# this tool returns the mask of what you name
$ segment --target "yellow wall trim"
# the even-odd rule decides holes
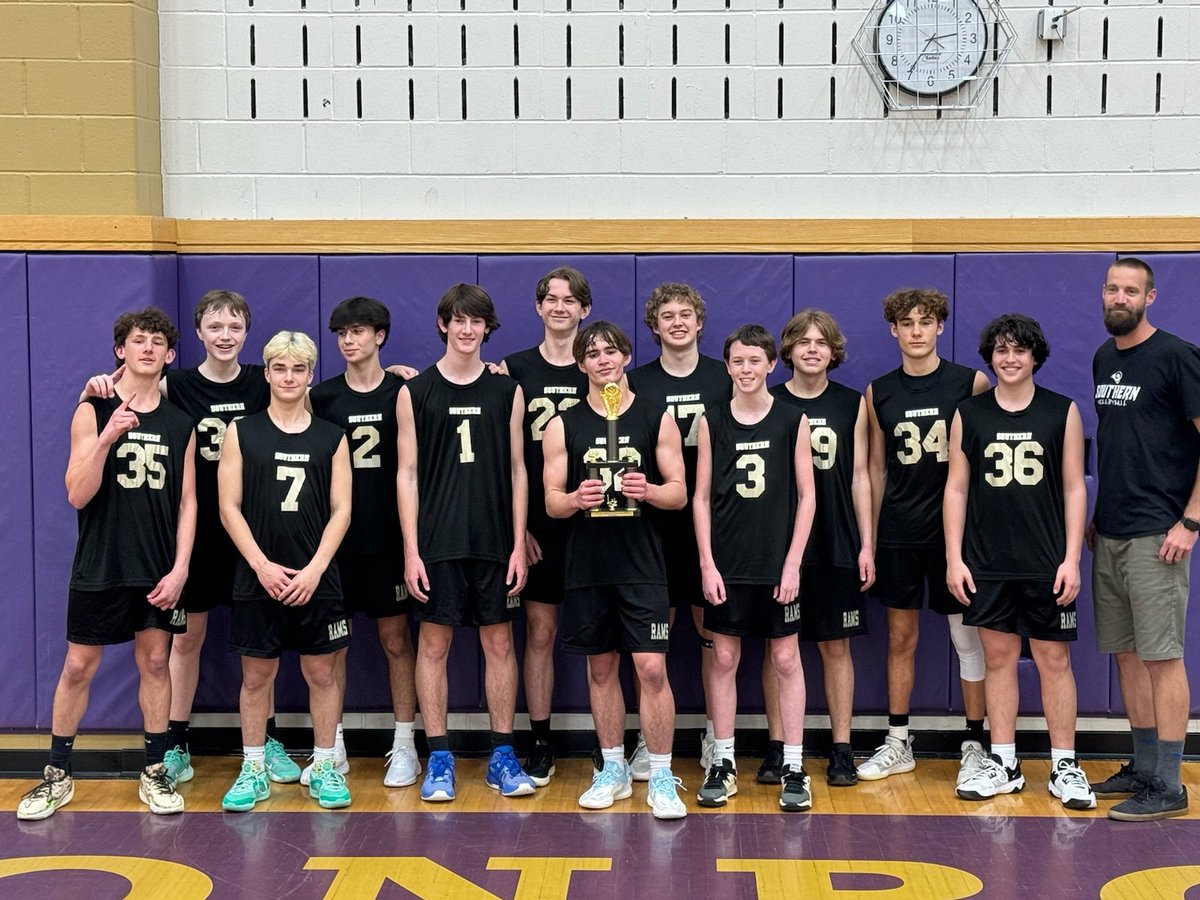
[[[393,221],[321,220],[269,221],[184,220],[146,216],[0,216],[0,250],[63,251],[139,251],[193,253],[651,253],[884,253],[1082,251],[1142,252],[1200,250],[1200,217],[1096,218],[1092,219],[670,220],[397,220]]]

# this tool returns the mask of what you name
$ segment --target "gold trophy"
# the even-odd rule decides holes
[[[591,518],[624,518],[640,516],[640,509],[636,500],[626,497],[621,491],[621,479],[624,473],[638,471],[637,452],[632,448],[620,449],[617,427],[623,393],[618,383],[612,382],[601,388],[601,396],[604,404],[607,432],[603,459],[586,458],[588,478],[603,481],[605,488],[604,499],[600,507],[585,511],[585,516]],[[598,448],[587,456],[600,454]]]

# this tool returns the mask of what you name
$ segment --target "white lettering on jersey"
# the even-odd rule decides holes
[[[382,413],[369,413],[365,414],[351,415],[347,417],[348,423],[352,424],[359,423],[380,422],[384,419]]]
[[[481,407],[475,406],[463,406],[461,407],[449,407],[448,412],[449,415],[481,415]]]
[[[547,396],[552,395],[559,395],[576,396],[579,390],[574,386],[543,386],[542,393]]]
[[[134,431],[130,431],[125,436],[127,440],[134,441],[141,441],[156,444],[163,444],[161,436],[157,434]]]
[[[693,393],[689,394],[667,395],[664,401],[669,404],[687,402],[695,402],[701,400],[701,395],[698,393]]]
[[[770,449],[770,440],[764,440],[762,441],[740,442],[735,444],[735,451],[745,451],[763,449]]]
[[[998,432],[996,435],[996,440],[1001,441],[1017,441],[1032,440],[1034,435],[1030,432]]]
[[[903,418],[910,419],[920,417],[936,417],[940,415],[940,410],[936,407],[931,408],[926,408],[910,410],[906,410]]]
[[[277,461],[294,462],[308,462],[310,459],[310,455],[306,453],[296,453],[292,454],[279,452],[275,452],[274,457]]]
[[[235,403],[213,404],[209,407],[210,411],[214,413],[225,412],[241,412],[245,411],[245,404],[240,402]]]

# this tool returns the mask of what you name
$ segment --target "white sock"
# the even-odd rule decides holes
[[[624,745],[619,745],[611,748],[602,748],[601,752],[605,763],[611,762],[624,763]]]
[[[906,742],[909,736],[909,726],[888,726],[888,736],[896,739],[902,742]]]
[[[712,741],[715,739],[713,721],[710,719],[706,719],[706,732],[705,736],[707,740]]]
[[[1005,767],[1010,769],[1015,767],[1017,761],[1017,757],[1014,743],[1001,744],[993,742],[991,746],[993,755],[997,756]]]
[[[313,755],[314,765],[319,763],[323,760],[327,759],[331,761],[335,759],[336,750],[332,747],[328,748],[314,748]]]
[[[394,744],[405,747],[411,748],[415,747],[414,732],[415,723],[411,721],[407,722],[403,722],[396,720],[395,725]]]
[[[803,767],[803,744],[795,745],[789,745],[785,743],[783,750],[783,761],[785,769],[792,768],[798,771]]]
[[[345,750],[343,726],[341,722],[339,722],[336,729],[334,747],[341,755],[345,755]]]
[[[1051,756],[1052,768],[1056,768],[1059,762],[1063,760],[1069,760],[1075,763],[1075,748],[1063,749],[1051,747]]]
[[[672,757],[672,753],[662,754],[649,753],[650,768],[652,773],[656,771],[663,770],[670,771],[671,767]]]
[[[246,761],[263,763],[265,758],[265,744],[258,746],[243,746],[243,752],[244,758]]]
[[[735,760],[734,745],[735,747],[735,738],[721,739],[717,737],[714,741],[714,760],[727,760],[733,764]]]

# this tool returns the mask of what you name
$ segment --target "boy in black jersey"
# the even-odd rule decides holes
[[[856,772],[861,780],[876,780],[915,769],[908,727],[920,611],[927,590],[931,609],[948,617],[951,639],[958,657],[967,725],[961,745],[960,782],[974,773],[983,762],[984,685],[985,663],[976,629],[962,624],[961,609],[946,587],[941,507],[949,456],[949,428],[953,411],[962,400],[989,387],[988,378],[981,372],[938,358],[937,342],[948,316],[947,296],[935,290],[899,290],[883,300],[883,311],[901,351],[902,367],[872,381],[866,392],[870,430],[870,463],[876,530],[876,581],[873,591],[887,606],[889,726],[885,742]]]
[[[811,808],[811,785],[803,764],[803,734],[806,694],[797,635],[801,631],[800,571],[816,508],[810,430],[804,412],[770,395],[765,383],[777,360],[775,341],[761,325],[745,325],[725,340],[724,355],[735,390],[732,400],[707,408],[700,424],[696,489],[693,508],[706,601],[705,626],[713,634],[712,700],[715,732],[714,759],[697,797],[702,806],[721,807],[737,792],[734,740],[737,688],[736,680],[743,636],[763,637],[778,684],[783,740],[783,767],[780,806],[786,811],[802,811]]]
[[[17,810],[18,819],[45,819],[74,797],[70,757],[78,725],[86,711],[90,686],[106,645],[135,642],[134,655],[140,676],[138,693],[145,725],[146,765],[139,778],[139,798],[156,814],[182,813],[184,804],[164,766],[171,692],[168,664],[171,636],[186,628],[186,613],[177,606],[187,574],[195,531],[194,434],[190,418],[162,400],[156,387],[163,371],[174,357],[178,332],[162,310],[149,307],[119,316],[114,326],[114,353],[126,370],[113,398],[90,398],[77,407],[71,424],[71,449],[66,476],[69,503],[79,511],[79,535],[72,569],[67,618],[68,647],[53,703],[51,752],[42,783],[22,797]]]
[[[210,611],[231,601],[233,577],[237,553],[220,521],[217,494],[217,471],[226,426],[235,419],[265,410],[271,397],[262,365],[239,362],[251,321],[251,311],[243,295],[229,290],[209,290],[199,299],[194,311],[195,332],[205,349],[205,361],[193,368],[167,370],[158,385],[161,394],[194,419],[198,436],[195,457],[197,506],[196,537],[189,574],[178,605],[188,613],[186,631],[173,638],[169,665],[172,685],[168,748],[164,763],[175,784],[191,781],[194,775],[189,743],[189,722],[199,678],[200,662]],[[269,719],[265,763],[270,779],[281,784],[299,779],[300,769],[277,739],[273,714]],[[83,396],[111,397],[124,371],[121,367],[110,375],[98,375],[89,380]]]
[[[805,551],[801,596],[801,639],[816,641],[821,656],[833,741],[826,777],[830,786],[851,786],[858,783],[850,738],[855,678],[849,638],[867,633],[865,593],[875,581],[874,530],[868,462],[868,417],[865,399],[856,391],[829,380],[828,373],[846,360],[845,337],[834,318],[822,310],[808,309],[794,315],[782,331],[782,360],[793,373],[789,381],[771,388],[772,395],[806,412],[810,426],[817,505],[815,525]]]
[[[587,464],[608,459],[605,407],[600,391],[608,384],[622,384],[632,350],[628,337],[611,322],[594,322],[578,334],[572,351],[589,384],[588,399],[553,418],[544,433],[546,510],[552,518],[572,520],[567,540],[563,645],[570,652],[587,654],[591,707],[603,760],[590,788],[578,800],[584,808],[604,808],[632,794],[632,774],[623,754],[625,707],[618,671],[621,652],[629,652],[641,684],[641,713],[650,762],[648,801],[656,818],[673,819],[687,815],[670,768],[674,725],[674,699],[667,677],[665,656],[669,640],[669,596],[658,521],[648,508],[679,510],[686,501],[679,431],[672,414],[626,389],[620,398],[617,453],[631,465],[619,474],[604,468],[605,479],[590,478]],[[600,507],[608,490],[617,491],[641,504],[642,515],[630,518],[585,517],[583,511]]]
[[[584,275],[572,267],[559,267],[546,274],[536,285],[535,309],[545,328],[541,344],[506,357],[500,369],[519,383],[525,401],[525,463],[529,484],[529,507],[525,550],[530,572],[523,596],[526,621],[526,638],[524,656],[525,692],[534,744],[523,768],[538,787],[547,785],[555,771],[555,751],[550,739],[551,705],[554,681],[554,646],[558,628],[558,610],[563,600],[565,530],[547,516],[542,476],[543,466],[542,439],[547,422],[556,414],[578,403],[587,393],[587,380],[574,360],[572,348],[581,321],[591,313],[592,291]]]
[[[397,449],[397,397],[405,380],[382,369],[378,355],[392,332],[388,307],[371,298],[353,297],[339,303],[331,312],[328,328],[338,336],[338,347],[346,363],[346,371],[315,386],[308,394],[314,415],[340,426],[349,438],[353,487],[352,515],[349,529],[337,556],[347,614],[361,612],[375,620],[379,641],[386,655],[396,731],[383,784],[394,788],[414,783],[421,769],[414,743],[415,694],[414,679],[415,661],[408,620],[411,603],[404,582],[402,544],[396,493]],[[345,688],[347,651],[338,651],[338,676]]]
[[[701,646],[701,675],[707,714],[711,712],[710,674],[712,667],[712,639],[703,625],[705,605],[700,577],[699,559],[690,506],[695,484],[699,421],[707,407],[730,399],[732,390],[728,373],[722,361],[700,354],[698,346],[706,320],[706,305],[700,294],[690,285],[666,282],[653,290],[645,305],[644,320],[661,352],[659,358],[627,373],[631,391],[665,407],[675,419],[682,437],[688,504],[678,512],[653,511],[660,522],[668,574],[672,625],[677,607],[690,608]],[[649,773],[646,745],[641,735],[631,762],[634,780],[647,780]],[[706,772],[712,763],[713,722],[710,713],[701,739],[700,765]]]
[[[221,802],[225,811],[244,812],[271,794],[264,760],[268,712],[281,652],[295,649],[300,655],[300,668],[309,689],[309,705],[316,747],[308,793],[325,809],[350,806],[351,794],[335,762],[335,737],[342,710],[342,685],[338,676],[338,652],[350,642],[335,554],[349,526],[352,488],[348,445],[341,428],[313,416],[305,404],[317,356],[315,344],[303,333],[282,330],[268,342],[263,352],[271,398],[268,410],[232,422],[226,430],[218,476],[221,519],[240,555],[235,573],[231,646],[243,658],[240,709],[244,759],[240,775]]]
[[[1144,821],[1187,814],[1189,806],[1188,792],[1181,779],[1181,763],[1189,716],[1190,688],[1184,659],[1190,564],[1200,526],[1200,348],[1150,323],[1146,313],[1157,297],[1153,269],[1142,259],[1122,257],[1108,267],[1102,291],[1104,326],[1112,337],[1097,350],[1093,360],[1094,404],[1097,416],[1097,493],[1094,519],[1086,535],[1095,552],[1092,576],[1097,648],[1116,657],[1122,695],[1132,730],[1134,758],[1093,788],[1100,799],[1125,799],[1108,810],[1110,819]]]
[[[398,497],[404,541],[405,576],[420,629],[416,668],[417,693],[431,752],[421,799],[447,802],[455,797],[455,767],[447,733],[447,660],[455,626],[477,626],[486,666],[485,687],[491,724],[492,751],[486,778],[488,786],[509,797],[533,794],[535,786],[515,757],[512,746],[518,673],[510,624],[519,614],[527,570],[525,540],[528,491],[523,456],[523,392],[509,377],[492,374],[481,360],[482,343],[500,326],[490,296],[478,285],[456,284],[447,290],[438,304],[437,326],[447,350],[440,361],[404,386],[398,399],[399,439]]]
[[[979,769],[956,787],[962,799],[981,800],[1022,790],[1024,781],[1014,745],[1019,692],[1017,667],[1023,638],[1028,638],[1041,681],[1043,707],[1051,743],[1052,770],[1048,789],[1069,809],[1093,809],[1097,802],[1075,757],[1076,688],[1068,643],[1076,639],[1075,599],[1080,589],[1080,564],[1087,507],[1082,421],[1071,399],[1035,385],[1034,376],[1050,353],[1039,324],[1025,315],[1011,314],[995,318],[981,333],[978,352],[998,378],[995,389],[962,401],[951,427],[949,469],[943,506],[949,590],[965,608],[964,623],[978,627],[987,663],[986,686],[992,744]]]

